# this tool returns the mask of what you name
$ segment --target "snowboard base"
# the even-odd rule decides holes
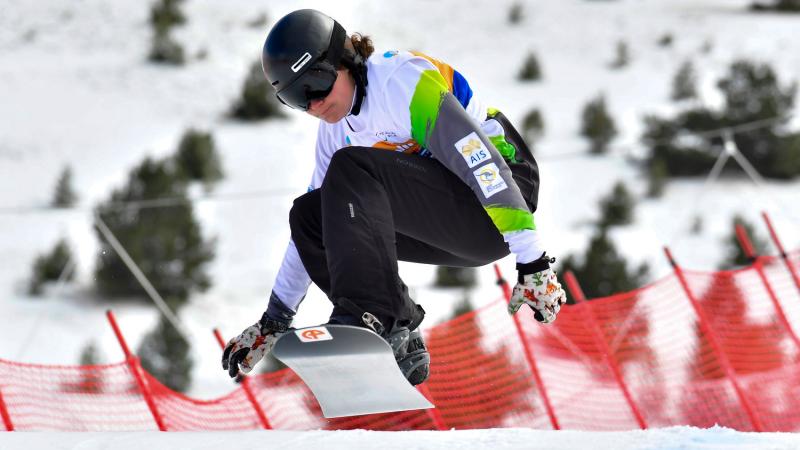
[[[289,367],[306,383],[321,406],[324,417],[329,418],[430,408],[434,407],[402,374],[395,360],[392,349],[384,339],[369,329],[346,325],[329,325],[291,330],[279,338],[272,349],[272,354]]]

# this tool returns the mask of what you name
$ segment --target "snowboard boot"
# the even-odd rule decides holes
[[[412,385],[419,385],[429,377],[430,356],[425,345],[422,335],[418,328],[411,332],[407,326],[402,326],[395,322],[390,330],[386,329],[381,320],[372,314],[365,311],[360,322],[356,317],[348,315],[337,315],[330,318],[329,323],[350,325],[366,327],[377,333],[388,342],[393,351],[395,358],[402,373]],[[387,322],[394,321],[383,319]]]
[[[419,385],[429,377],[430,356],[425,346],[423,338],[419,328],[411,332],[408,327],[394,323],[391,330],[386,330],[378,319],[370,313],[365,313],[361,318],[367,326],[380,334],[389,344],[393,350],[395,358],[402,373],[412,385]]]
[[[412,385],[417,385],[423,383],[429,377],[430,365],[430,356],[425,345],[422,334],[418,328],[410,332],[408,344],[406,350],[406,356],[398,364],[406,377]]]

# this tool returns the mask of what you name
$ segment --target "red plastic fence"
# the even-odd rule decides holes
[[[290,370],[248,377],[248,388],[271,428],[291,430],[328,429],[422,430],[503,427],[526,427],[546,429],[620,430],[685,424],[706,427],[716,423],[739,430],[800,431],[800,350],[795,337],[800,325],[800,292],[788,267],[800,267],[800,251],[778,258],[759,258],[753,266],[741,270],[710,273],[684,270],[638,290],[564,307],[555,323],[546,326],[536,323],[527,310],[517,315],[518,327],[505,311],[505,299],[426,330],[432,360],[431,377],[424,386],[437,407],[438,417],[423,410],[327,420],[321,417],[319,405],[299,378]],[[134,356],[122,363],[98,366],[44,366],[0,360],[0,410],[6,430],[159,430],[156,411],[165,430],[207,430],[264,429],[264,424],[242,386],[223,397],[202,402],[171,391],[141,369]]]

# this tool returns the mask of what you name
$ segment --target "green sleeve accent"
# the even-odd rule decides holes
[[[421,75],[416,87],[409,106],[411,123],[411,133],[413,138],[424,147],[428,147],[428,138],[437,121],[440,107],[443,97],[448,91],[447,83],[442,76],[437,70],[426,70]]]
[[[489,136],[489,138],[492,143],[503,157],[505,159],[509,161],[515,161],[515,154],[516,150],[514,146],[505,140],[504,136]]]
[[[527,229],[534,230],[536,229],[534,222],[533,216],[529,211],[513,208],[505,207],[497,205],[491,205],[484,207],[492,221],[501,233],[519,231]]]
[[[490,107],[488,108],[487,109],[487,114],[488,118],[494,118],[499,112],[499,110],[495,108],[491,107]]]

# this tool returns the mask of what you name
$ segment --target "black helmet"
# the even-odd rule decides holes
[[[283,103],[295,109],[308,110],[311,100],[327,96],[332,89],[337,77],[337,70],[342,64],[353,71],[359,86],[358,104],[359,108],[364,91],[363,87],[366,83],[365,68],[363,61],[358,54],[345,49],[346,32],[340,24],[330,17],[318,11],[310,9],[304,9],[290,13],[279,20],[271,29],[264,44],[262,55],[262,67],[266,77],[273,87],[279,100]]]

